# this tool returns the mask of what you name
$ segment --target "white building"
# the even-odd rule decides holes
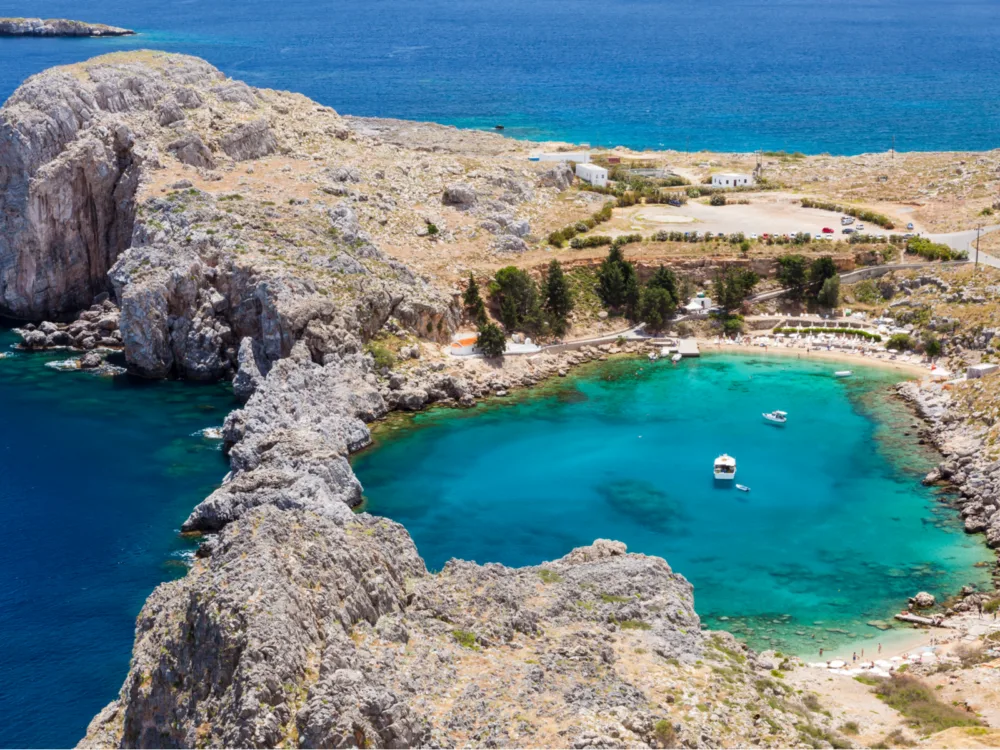
[[[711,299],[704,295],[704,293],[700,293],[691,299],[688,304],[684,306],[684,310],[688,315],[703,316],[707,315],[715,307]]]
[[[754,180],[753,175],[737,173],[717,173],[712,175],[712,187],[729,187],[750,186],[754,184]]]
[[[1000,369],[996,364],[983,363],[983,364],[972,365],[967,368],[967,378],[970,379],[980,378],[993,373]]]
[[[550,162],[564,162],[589,163],[591,159],[589,152],[556,152],[552,153],[541,153],[529,155],[529,160],[533,161]]]
[[[597,187],[606,187],[608,179],[608,172],[605,168],[589,163],[578,163],[576,166],[576,175],[581,179]]]

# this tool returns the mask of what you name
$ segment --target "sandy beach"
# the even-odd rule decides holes
[[[769,355],[803,358],[895,370],[920,379],[926,379],[932,375],[928,367],[919,363],[885,359],[834,350],[810,350],[804,347],[770,345],[766,347],[745,344],[725,343],[721,344],[715,339],[697,339],[698,345],[702,353],[721,352],[731,352],[760,355],[764,354]]]

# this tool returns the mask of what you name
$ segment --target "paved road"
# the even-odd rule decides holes
[[[956,250],[968,252],[969,260],[975,260],[975,243],[977,231],[973,229],[960,232],[937,234],[928,234],[927,236],[931,241],[945,244]],[[981,251],[979,255],[979,263],[1000,269],[1000,259]],[[981,234],[984,235],[1000,229],[1000,224],[982,227]]]

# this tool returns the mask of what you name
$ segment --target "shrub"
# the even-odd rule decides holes
[[[793,333],[808,334],[826,333],[837,334],[856,335],[870,341],[880,342],[882,340],[880,335],[860,330],[848,328],[835,328],[813,327],[804,328],[784,327],[778,327],[773,330],[773,333],[780,333],[789,334]]]
[[[561,230],[554,231],[548,235],[547,241],[551,246],[562,247],[567,241],[571,241],[577,235],[592,229],[601,223],[609,221],[612,217],[613,202],[607,202],[600,210],[592,214],[588,219],[565,227]]]
[[[611,236],[595,235],[585,238],[575,237],[570,242],[570,247],[574,249],[590,248],[595,247],[609,245],[613,244]]]
[[[899,675],[888,679],[882,678],[875,688],[876,696],[903,715],[911,726],[925,734],[935,733],[956,726],[982,726],[982,721],[972,714],[941,702],[931,689],[914,677]]]
[[[985,216],[992,216],[994,213],[994,209],[990,207],[984,207],[980,213],[980,215]]]
[[[710,199],[710,205],[715,206],[723,206],[727,205],[727,201],[725,196],[720,193],[713,195]]]
[[[831,202],[820,201],[805,197],[801,199],[801,205],[806,208],[816,208],[835,212],[858,218],[862,220],[882,227],[886,229],[893,229],[895,226],[891,219],[885,215],[877,213],[867,209],[841,205]]]
[[[395,365],[395,357],[391,350],[381,342],[371,341],[365,346],[365,350],[372,355],[376,368],[381,369],[385,368],[390,369]]]
[[[501,357],[504,353],[506,346],[506,338],[501,328],[493,323],[487,322],[480,325],[478,329],[478,334],[477,347],[484,357],[491,358]]]
[[[557,583],[562,581],[563,577],[555,571],[545,568],[541,568],[538,574],[543,583],[549,584],[550,583]]]
[[[914,346],[914,342],[912,338],[909,334],[901,333],[891,335],[886,344],[886,348],[901,351],[911,350]]]
[[[940,340],[932,335],[927,335],[924,340],[924,352],[930,357],[935,358],[941,355],[942,347]]]
[[[957,251],[942,243],[935,243],[925,238],[919,237],[913,237],[908,240],[906,252],[916,254],[922,258],[929,261],[934,261],[939,260],[943,261],[962,260],[967,258],[967,254],[963,251]]]
[[[474,632],[456,629],[451,632],[454,639],[463,647],[474,650],[479,650],[479,647],[477,643],[477,637]]]
[[[871,280],[864,280],[854,285],[853,290],[853,296],[856,301],[863,304],[875,304],[882,301],[882,296],[875,282]]]
[[[813,261],[810,267],[809,275],[811,283],[815,285],[818,289],[823,282],[827,279],[838,275],[837,267],[831,256],[823,256]]]
[[[624,630],[649,630],[653,628],[650,624],[640,620],[629,619],[619,622],[618,625]]]
[[[674,748],[678,744],[676,731],[672,723],[664,718],[655,723],[654,728],[654,734],[659,745],[664,748]]]
[[[843,724],[840,728],[840,732],[847,734],[856,735],[860,733],[860,728],[857,722],[853,721],[848,721]]]

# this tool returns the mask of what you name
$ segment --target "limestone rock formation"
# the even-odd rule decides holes
[[[127,29],[103,24],[89,23],[74,20],[64,19],[14,18],[0,18],[0,36],[86,37],[115,36],[134,35],[134,31]]]

